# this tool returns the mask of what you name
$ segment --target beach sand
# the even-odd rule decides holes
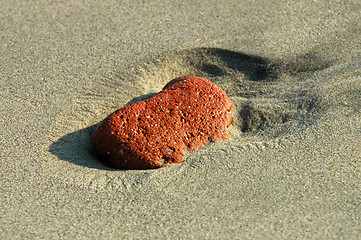
[[[361,4],[357,1],[273,1],[213,1],[126,1],[119,3],[112,1],[71,2],[5,1],[0,2],[0,113],[0,160],[0,238],[5,239],[41,238],[50,239],[88,238],[117,239],[296,239],[358,239],[361,233]],[[91,140],[94,129],[107,115],[129,103],[143,99],[159,91],[169,80],[184,75],[193,75],[207,78],[222,88],[233,101],[231,135],[229,140],[212,143],[196,151],[187,154],[184,162],[153,170],[116,170],[103,165],[94,155]]]

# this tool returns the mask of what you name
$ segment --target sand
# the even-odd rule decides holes
[[[0,6],[0,127],[0,238],[5,239],[68,239],[72,238],[87,239],[284,239],[358,239],[361,234],[361,29],[360,1],[255,1],[189,1],[124,1],[120,3],[113,1],[1,1]],[[94,155],[91,143],[91,136],[97,124],[114,110],[157,92],[171,79],[184,75],[194,75],[206,78],[217,84],[228,94],[234,105],[230,139],[212,144],[187,154],[184,162],[154,170],[138,171],[115,170],[104,166]]]

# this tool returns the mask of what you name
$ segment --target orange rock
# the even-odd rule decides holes
[[[113,167],[123,169],[145,169],[162,167],[167,164],[178,163],[184,160],[184,150],[193,151],[205,145],[209,141],[213,142],[230,138],[230,134],[226,128],[230,126],[232,119],[230,113],[232,106],[231,100],[220,88],[208,80],[199,77],[187,76],[173,79],[158,94],[151,98],[122,108],[109,115],[96,129],[93,136],[93,143],[96,151],[104,162]]]

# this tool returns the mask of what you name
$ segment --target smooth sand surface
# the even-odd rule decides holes
[[[0,160],[0,239],[70,239],[74,238],[105,239],[265,239],[359,239],[361,233],[361,1],[254,1],[124,1],[120,3],[111,1],[0,1],[0,8]],[[110,113],[130,102],[144,98],[158,91],[171,79],[183,75],[196,75],[213,81],[229,95],[234,105],[230,140],[210,144],[197,151],[188,153],[184,162],[149,171],[125,171],[108,168],[97,160],[92,150],[91,137],[96,125]]]

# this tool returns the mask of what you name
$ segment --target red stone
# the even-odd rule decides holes
[[[116,111],[108,116],[96,129],[93,136],[93,143],[96,151],[105,163],[113,167],[123,169],[145,169],[162,167],[167,164],[178,163],[184,161],[184,150],[193,151],[203,146],[209,141],[214,142],[227,139],[231,136],[227,129],[230,125],[232,120],[230,113],[232,106],[231,100],[220,88],[208,80],[199,77],[187,76],[172,80],[156,95],[149,99],[131,104]]]

